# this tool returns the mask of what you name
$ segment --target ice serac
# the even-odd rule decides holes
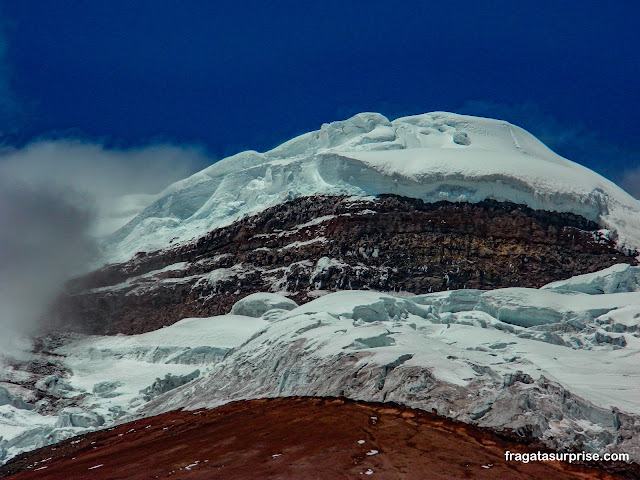
[[[618,264],[609,268],[593,273],[575,276],[569,279],[551,283],[542,287],[545,289],[562,292],[575,292],[586,293],[592,295],[640,291],[640,267],[623,264]]]
[[[292,310],[298,306],[294,301],[281,295],[271,293],[259,292],[247,296],[233,305],[231,312],[232,314],[243,315],[251,317],[261,317],[266,313],[274,309],[281,310]]]
[[[379,114],[371,113],[359,114],[347,120],[323,125],[320,130],[299,136],[268,152],[243,152],[220,161],[192,176],[168,187],[155,202],[124,227],[105,240],[105,259],[110,262],[125,261],[137,252],[161,249],[170,244],[199,237],[214,228],[227,225],[240,218],[297,197],[320,194],[329,195],[375,196],[381,194],[394,194],[428,201],[479,202],[486,199],[524,204],[534,209],[575,213],[597,223],[614,237],[622,248],[637,249],[640,245],[640,203],[611,182],[592,171],[555,154],[529,133],[507,122],[439,112],[390,120]]]
[[[231,349],[238,346],[268,324],[265,319],[236,315],[227,315],[213,318],[187,318],[171,326],[141,335],[120,336],[72,336],[63,340],[50,337],[41,339],[44,345],[40,352],[34,353],[32,361],[26,363],[10,358],[1,359],[6,363],[0,371],[0,464],[21,453],[118,422],[123,416],[134,412],[148,401],[196,379],[212,365],[220,362]],[[57,362],[56,374],[51,373],[56,366],[53,362]]]
[[[261,293],[247,296],[232,307],[233,314],[207,318],[187,318],[165,328],[138,335],[92,336],[73,335],[62,343],[51,340],[44,350],[62,365],[56,375],[36,364],[26,381],[42,395],[20,402],[16,391],[5,394],[7,405],[0,405],[0,460],[89,430],[175,409],[211,407],[242,399],[295,396],[337,396],[360,400],[398,403],[496,430],[508,430],[530,439],[535,437],[554,449],[626,452],[640,458],[640,381],[636,360],[640,347],[640,292],[628,285],[607,293],[592,294],[560,289],[508,288],[489,290],[464,289],[409,296],[361,290],[342,291],[299,305],[277,294]],[[26,372],[14,366],[0,372],[0,379],[7,390],[25,380]],[[619,266],[589,277],[575,277],[576,285],[633,268]],[[34,396],[27,387],[21,392]]]
[[[491,291],[467,290],[401,297],[368,291],[348,291],[331,294],[271,318],[268,326],[234,349],[206,375],[151,401],[140,409],[145,416],[180,408],[195,409],[221,405],[233,400],[290,396],[338,396],[358,400],[398,403],[497,430],[508,430],[528,438],[537,438],[553,449],[626,452],[640,459],[640,383],[635,358],[640,347],[640,333],[631,328],[623,334],[615,329],[617,312],[626,308],[626,317],[640,316],[640,292],[594,295],[546,290],[511,288]]]

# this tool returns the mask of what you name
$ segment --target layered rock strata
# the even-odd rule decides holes
[[[140,253],[126,263],[110,265],[69,283],[68,292],[55,303],[53,322],[56,328],[94,334],[139,333],[153,330],[187,317],[202,317],[228,313],[234,303],[248,294],[260,291],[280,292],[302,304],[327,292],[349,289],[368,289],[385,292],[423,293],[467,288],[486,289],[515,286],[539,287],[549,282],[599,270],[617,263],[637,264],[634,251],[626,255],[616,250],[614,243],[598,225],[574,214],[540,211],[512,203],[485,201],[476,204],[443,202],[435,203],[390,195],[369,199],[335,196],[320,196],[297,198],[213,231],[196,240],[151,253]]]

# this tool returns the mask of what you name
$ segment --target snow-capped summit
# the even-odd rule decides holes
[[[441,200],[475,203],[487,199],[525,204],[533,209],[576,213],[612,232],[620,247],[634,250],[640,246],[640,203],[614,184],[592,171],[554,153],[528,132],[507,122],[442,112],[434,112],[390,121],[378,113],[361,113],[347,120],[324,124],[319,130],[301,135],[265,153],[246,151],[224,159],[201,171],[168,187],[156,201],[130,222],[105,240],[105,261],[125,261],[137,252],[166,248],[170,241],[185,241],[264,209],[297,197],[317,194],[332,195],[372,196],[389,193],[435,202]]]
[[[640,270],[636,250],[640,245],[640,203],[599,175],[553,153],[530,134],[505,122],[437,112],[392,121],[368,112],[293,139],[266,153],[243,152],[170,186],[145,211],[105,241],[107,260],[124,260],[70,281],[50,312],[51,332],[34,342],[32,363],[9,357],[0,375],[0,463],[26,450],[137,416],[148,416],[178,408],[209,408],[235,400],[287,396],[334,396],[411,406],[495,430],[509,430],[562,451],[627,452],[640,459],[640,381],[636,359],[640,349]]]

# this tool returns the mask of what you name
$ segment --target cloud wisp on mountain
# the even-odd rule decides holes
[[[208,160],[199,148],[160,144],[126,150],[109,150],[98,144],[73,140],[38,141],[20,149],[6,149],[0,153],[0,331],[12,330],[24,334],[32,333],[36,329],[47,306],[63,288],[65,281],[94,264],[98,254],[97,235],[115,227],[142,208],[160,191],[171,182],[186,176]],[[0,338],[0,351],[7,351],[11,346],[4,340],[11,336],[2,334]],[[136,201],[121,201],[128,196]]]

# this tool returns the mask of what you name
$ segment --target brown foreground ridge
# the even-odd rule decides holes
[[[226,479],[338,479],[361,478],[386,479],[603,479],[640,478],[638,465],[599,465],[613,472],[560,462],[505,462],[505,451],[532,452],[538,448],[514,442],[487,430],[452,421],[432,414],[391,404],[374,404],[331,398],[288,397],[234,402],[211,410],[175,411],[81,436],[19,456],[0,468],[0,478],[21,479]]]

